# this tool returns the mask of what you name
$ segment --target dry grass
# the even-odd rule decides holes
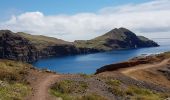
[[[0,60],[0,100],[23,100],[23,98],[31,92],[31,90],[27,83],[25,79],[25,75],[27,75],[27,69],[31,67],[29,64],[24,64],[20,62],[13,61],[7,60]]]
[[[19,81],[22,82],[20,81],[24,82],[25,80],[24,81],[24,76],[27,75],[27,69],[31,67],[31,65],[27,64],[22,64],[24,63],[14,61],[6,60],[0,60],[0,80],[11,82]]]

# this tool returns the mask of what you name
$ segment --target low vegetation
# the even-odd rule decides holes
[[[121,81],[114,79],[108,79],[107,81],[106,79],[106,84],[110,85],[110,88],[109,86],[108,91],[117,96],[124,96],[125,95],[124,91],[121,87],[121,83],[122,85]]]
[[[0,100],[23,100],[23,98],[31,92],[31,90],[29,86],[28,85],[28,84],[25,79],[25,75],[27,75],[27,68],[30,68],[30,65],[29,64],[25,64],[18,62],[7,60],[0,60]]]
[[[29,86],[22,83],[9,83],[4,81],[0,81],[0,100],[23,100],[23,98],[31,92],[31,88]]]
[[[125,98],[129,98],[131,100],[162,100],[166,99],[169,95],[165,93],[160,93],[154,92],[148,89],[142,88],[135,86],[127,86],[124,84],[120,82],[122,81],[117,80],[109,79],[106,82],[106,84],[110,85],[109,89],[108,87],[108,91],[115,95],[119,97]]]
[[[60,82],[59,82],[55,84],[52,88],[53,90],[57,90],[59,92],[64,94],[71,93],[84,93],[88,87],[87,83],[82,81],[75,81],[69,80],[65,80]]]
[[[58,44],[70,44],[70,43],[63,40],[51,37],[48,37],[40,35],[31,35],[26,33],[20,32],[17,33],[17,34],[29,40],[30,40],[31,43],[35,45],[37,49],[41,49],[48,46]]]
[[[80,81],[64,80],[59,82],[58,82],[52,87],[50,91],[51,93],[52,94],[57,97],[61,97],[64,100],[107,100],[107,99],[97,94],[93,93],[89,94],[85,93],[88,88],[88,84],[86,82]]]
[[[84,78],[89,78],[93,76],[91,73],[91,75],[82,73],[79,73],[80,76]]]

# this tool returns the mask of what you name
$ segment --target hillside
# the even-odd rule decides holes
[[[0,58],[6,59],[17,60],[17,61],[30,62],[28,63],[34,62],[39,59],[54,56],[58,56],[71,55],[88,53],[99,52],[98,50],[91,48],[78,48],[71,43],[66,41],[50,37],[40,36],[36,35],[32,35],[24,33],[15,33],[9,30],[0,30]]]
[[[15,33],[27,39],[38,49],[42,49],[49,46],[55,45],[59,44],[57,45],[70,45],[73,43],[69,42],[59,39],[51,37],[48,37],[40,35],[33,35],[22,32],[17,32],[19,33]]]
[[[75,41],[75,45],[78,47],[85,47],[92,48],[101,49],[105,51],[106,50],[125,49],[139,48],[146,47],[151,47],[158,46],[158,44],[157,43],[142,36],[136,36],[135,33],[134,33],[129,30],[124,28],[122,28],[116,29],[118,28],[114,29],[101,36],[95,38],[91,40],[83,41],[79,40],[81,41]]]
[[[151,47],[158,46],[158,44],[153,41],[141,36],[139,37],[137,36],[132,32],[124,28],[120,28],[118,29],[114,29],[107,33],[103,35],[91,40],[83,41],[68,42],[60,39],[38,35],[32,35],[25,33],[21,32],[15,33],[9,30],[0,30],[0,58],[15,60],[17,60],[27,62],[34,62],[39,59],[44,58],[55,56],[63,56],[68,55],[83,54],[92,53],[108,51],[108,50],[125,49],[130,49],[146,47]]]

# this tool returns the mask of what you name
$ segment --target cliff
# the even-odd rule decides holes
[[[82,54],[91,53],[98,52],[100,51],[92,48],[88,48],[84,47],[85,48],[79,48],[75,46],[72,42],[68,42],[63,40],[51,37],[48,37],[40,35],[32,35],[21,32],[16,33],[24,38],[28,39],[31,43],[36,49],[39,56],[39,58],[43,58],[53,56],[60,56],[69,55]]]
[[[58,39],[50,37],[31,35],[24,33],[14,33],[8,30],[1,30],[0,33],[0,58],[5,59],[15,60],[19,61],[28,62],[30,63],[35,61],[41,58],[44,58],[54,56],[58,56],[71,55],[88,53],[99,52],[98,50],[91,48],[78,48],[71,43]]]
[[[37,54],[36,49],[27,39],[23,38],[20,36],[11,32],[12,31],[6,30],[1,30],[0,33],[0,58],[15,60],[21,61],[32,62],[36,60],[37,60]]]

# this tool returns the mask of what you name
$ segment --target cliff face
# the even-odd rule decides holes
[[[132,32],[124,28],[119,28],[121,29],[115,29],[105,34],[104,35],[91,40],[86,41],[82,41],[68,42],[60,39],[38,35],[32,35],[20,32],[16,33],[14,33],[8,30],[1,30],[0,33],[0,58],[2,58],[16,60],[28,62],[33,62],[41,58],[44,58],[52,56],[58,56],[69,55],[82,54],[93,53],[117,49],[129,49],[134,48],[147,47],[158,46],[158,44],[142,36],[138,37]]]
[[[1,30],[0,33],[0,58],[7,59],[15,60],[19,61],[28,62],[30,63],[35,61],[41,58],[44,58],[54,56],[61,56],[68,55],[83,54],[88,53],[99,52],[98,50],[91,48],[93,49],[85,48],[78,48],[72,44],[72,43],[57,39],[43,36],[33,36],[28,34],[20,33],[14,33],[8,30]]]
[[[19,33],[15,33],[17,34],[24,38],[28,39],[31,43],[36,49],[38,54],[38,58],[43,58],[55,56],[73,55],[78,54],[85,54],[90,53],[99,52],[99,50],[91,48],[85,48],[87,47],[81,48],[76,47],[73,43],[69,42],[59,39],[51,37],[49,37],[38,35],[32,35],[20,32],[17,32]]]
[[[1,30],[0,33],[0,58],[2,58],[14,60],[24,61],[28,62],[32,62],[36,60],[37,60],[37,54],[36,49],[33,45],[32,46],[28,40],[17,35],[12,33],[11,31],[5,30]]]
[[[151,47],[158,46],[158,44],[153,41],[141,36],[137,36],[132,32],[130,30],[123,28],[116,29],[118,28],[114,29],[103,35],[95,38],[91,40],[83,41],[75,41],[75,44],[79,47],[85,47],[94,48],[106,51],[107,50],[124,49],[140,48],[145,47]]]

